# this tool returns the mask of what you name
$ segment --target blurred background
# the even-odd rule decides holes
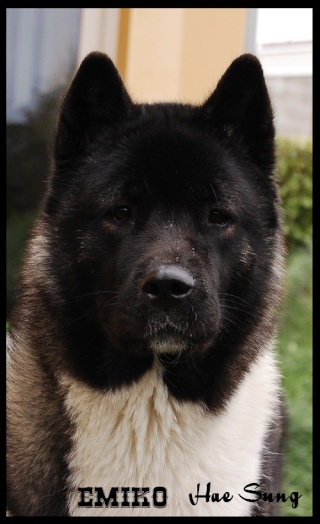
[[[286,293],[279,338],[279,360],[284,379],[287,407],[290,419],[285,459],[284,493],[298,491],[302,496],[296,509],[291,508],[290,502],[280,503],[282,516],[312,516],[312,399],[311,372],[312,320],[312,83],[312,8],[7,8],[7,313],[8,317],[15,303],[23,250],[47,183],[50,166],[50,152],[56,120],[58,102],[84,56],[93,49],[105,52],[114,60],[133,99],[137,101],[176,101],[200,103],[211,93],[219,79],[234,58],[246,52],[254,53],[261,60],[274,108],[277,133],[278,163],[278,180],[283,204],[285,233],[288,251]]]

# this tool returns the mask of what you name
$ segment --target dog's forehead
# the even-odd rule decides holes
[[[126,140],[125,152],[122,156],[118,167],[123,177],[124,182],[133,185],[137,184],[145,189],[160,189],[165,186],[167,193],[169,188],[180,192],[186,189],[202,191],[212,193],[212,186],[216,179],[228,177],[228,173],[231,162],[227,158],[225,150],[215,138],[202,133],[188,122],[182,124],[174,120],[166,125],[162,122],[153,122],[148,126],[142,126]],[[121,147],[122,153],[125,148]]]
[[[146,162],[142,162],[137,165],[128,173],[125,169],[120,173],[116,173],[112,179],[107,182],[108,187],[115,193],[124,193],[133,197],[138,197],[142,195],[146,197],[156,197],[164,200],[168,202],[171,200],[175,201],[186,198],[216,198],[216,192],[215,187],[219,186],[220,190],[227,184],[225,180],[223,184],[218,178],[224,177],[220,169],[212,169],[208,166],[203,166],[199,170],[199,164],[195,163],[175,162],[172,158],[168,158],[149,166]]]

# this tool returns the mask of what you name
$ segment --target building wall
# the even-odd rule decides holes
[[[125,73],[125,80],[131,95],[138,100],[149,101],[174,99],[179,98],[181,70],[181,61],[183,45],[183,21],[184,9],[180,8],[131,8],[127,48],[127,65]]]
[[[276,132],[278,136],[303,140],[309,139],[312,135],[312,76],[288,76],[284,77],[276,76],[267,76],[266,81],[274,108]]]
[[[312,51],[312,41],[304,41],[302,42],[289,42],[266,44],[257,49],[257,54],[262,64],[264,70],[266,81],[274,107],[276,129],[279,136],[304,140],[312,137],[312,76],[313,72]]]
[[[225,8],[191,9],[186,8],[183,15],[184,23],[180,89],[180,97],[184,100],[198,102],[203,101],[203,97],[211,93],[216,84],[225,70],[235,58],[247,51],[246,46],[246,36],[248,9],[240,8]]]
[[[77,60],[78,66],[87,54],[93,51],[101,51],[107,53],[115,63],[117,60],[119,36],[120,8],[81,8],[81,19]]]
[[[312,132],[312,42],[271,44],[255,49],[256,8],[14,8],[7,8],[7,118],[9,122],[22,121],[26,111],[35,108],[40,94],[46,93],[66,83],[86,54],[95,49],[106,53],[115,61],[131,95],[138,101],[171,101],[200,102],[211,93],[219,79],[232,60],[244,52],[255,52],[261,60],[274,105],[278,135],[301,138],[310,137]]]
[[[79,37],[80,8],[7,8],[6,12],[7,16],[7,119],[12,122],[18,122],[24,119],[25,112],[36,107],[39,96],[65,84],[73,72],[76,61]]]
[[[130,12],[130,22],[128,30],[126,69],[124,76],[130,92],[136,99],[145,101],[164,100],[175,100],[196,102],[200,101],[211,92],[223,72],[233,59],[246,51],[247,9],[243,8],[132,8]]]

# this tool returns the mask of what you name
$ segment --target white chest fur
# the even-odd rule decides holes
[[[264,439],[277,398],[278,374],[271,351],[266,353],[252,367],[223,414],[216,416],[205,413],[200,405],[189,402],[178,402],[170,396],[162,380],[160,369],[155,368],[150,371],[137,383],[116,392],[101,393],[93,390],[81,383],[64,377],[63,385],[66,390],[66,404],[75,426],[72,450],[69,457],[70,470],[68,503],[72,516],[126,516],[155,515],[159,516],[178,515],[224,515],[235,516],[248,515],[253,504],[239,497],[247,483],[259,482],[261,453]],[[149,487],[150,508],[117,507],[78,507],[80,496],[78,492],[79,487],[102,487],[106,497],[112,487]],[[231,501],[207,502],[203,497],[193,506],[189,499],[189,493],[196,495],[198,483],[203,495],[210,481],[211,491],[222,495],[228,491],[233,497]],[[152,496],[154,487],[165,487],[167,495],[166,508],[153,507]]]

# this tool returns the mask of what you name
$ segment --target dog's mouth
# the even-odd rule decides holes
[[[122,338],[119,342],[119,344],[124,351],[137,354],[144,355],[166,353],[180,353],[188,349],[189,344],[187,339],[173,333],[167,333],[163,332],[157,336],[136,338]]]
[[[153,352],[157,354],[166,353],[178,354],[187,349],[188,347],[187,341],[177,337],[171,336],[163,336],[165,337],[154,338],[149,341],[149,346]]]
[[[220,325],[219,310],[210,301],[206,306],[216,313],[215,315],[204,314],[201,308],[190,307],[173,308],[166,310],[156,307],[140,307],[139,315],[125,306],[113,310],[108,318],[108,322],[104,326],[109,340],[114,347],[125,353],[130,353],[142,356],[158,355],[163,354],[184,354],[205,352],[214,342],[219,333]]]
[[[187,353],[195,351],[199,352],[204,351],[213,343],[213,337],[207,337],[195,338],[190,334],[186,335],[170,330],[160,332],[156,335],[150,336],[146,336],[139,338],[125,338],[121,339],[120,344],[122,350],[128,352],[143,356],[152,354],[156,355],[167,354],[174,354],[178,355],[182,353]]]

